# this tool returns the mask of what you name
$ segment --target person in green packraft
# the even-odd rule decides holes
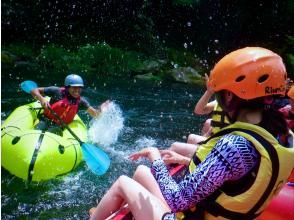
[[[71,75],[66,76],[64,83],[64,87],[48,86],[50,87],[40,87],[32,90],[31,93],[33,97],[39,100],[41,104],[44,109],[44,113],[39,116],[39,122],[36,126],[37,129],[44,130],[48,129],[52,132],[57,133],[60,128],[60,118],[66,125],[72,122],[79,109],[84,109],[93,117],[97,117],[101,112],[105,110],[110,101],[108,100],[101,104],[98,110],[91,106],[85,98],[81,96],[82,89],[84,88],[84,83],[82,78],[78,75],[74,74],[69,74]],[[50,101],[44,97],[49,95]],[[59,119],[56,117],[55,112],[59,117]]]

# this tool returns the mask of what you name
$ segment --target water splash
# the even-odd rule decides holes
[[[135,142],[137,146],[137,147],[142,148],[142,147],[155,146],[156,144],[156,139],[155,141],[152,137],[148,137],[144,136],[140,138],[135,141]]]
[[[96,143],[107,147],[116,142],[121,131],[122,131],[123,127],[124,119],[122,115],[122,112],[120,108],[116,103],[112,102],[108,105],[109,106],[107,110],[101,114],[101,116],[96,119],[92,119],[90,122],[90,127],[88,131],[89,140],[94,143]]]

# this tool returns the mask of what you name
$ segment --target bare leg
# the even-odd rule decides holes
[[[202,141],[206,140],[207,138],[207,137],[199,135],[194,134],[190,134],[188,137],[187,143],[196,145]]]
[[[168,205],[162,194],[157,182],[154,178],[151,172],[149,167],[143,165],[139,165],[136,170],[134,174],[133,179],[140,183],[143,186],[150,192],[158,198],[162,200],[162,202],[166,204],[167,207]]]
[[[209,135],[210,137],[212,128],[211,125],[211,119],[207,119],[204,124],[202,128],[201,135],[192,134],[191,133],[188,137],[187,143],[192,144],[197,144],[201,142],[206,140]]]
[[[168,206],[162,194],[157,182],[154,178],[150,170],[150,168],[144,165],[139,165],[134,173],[133,177],[132,178],[139,183],[144,187],[151,193],[157,197],[158,198],[162,200],[162,202],[166,204],[166,206]],[[124,204],[126,203],[125,201]]]
[[[108,217],[112,213],[118,209],[124,201],[128,203],[129,208],[136,219],[145,220],[156,220],[161,219],[164,213],[171,211],[169,207],[164,204],[161,199],[158,198],[152,194],[145,188],[141,184],[130,178],[126,176],[120,176],[104,196],[98,205],[96,209],[91,217],[91,220],[102,220]]]
[[[184,156],[189,157],[191,158],[194,154],[197,148],[197,145],[193,144],[178,142],[174,142],[169,149],[175,152]]]
[[[207,119],[204,123],[201,131],[201,135],[204,136],[208,137],[210,135],[212,127],[211,126],[211,120],[213,119]]]

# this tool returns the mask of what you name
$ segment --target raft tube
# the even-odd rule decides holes
[[[32,181],[41,181],[51,179],[63,174],[65,174],[73,170],[78,166],[82,159],[82,154],[79,142],[69,133],[67,129],[63,130],[62,135],[59,135],[34,129],[35,126],[38,122],[38,115],[43,113],[43,111],[39,102],[34,102],[16,108],[8,117],[1,126],[1,165],[12,174],[25,180]],[[73,121],[68,125],[73,131],[83,142],[87,142],[87,129],[85,125],[78,115],[76,115]]]
[[[294,183],[293,183],[288,182],[282,189],[277,196],[272,199],[270,203],[258,219],[259,220],[287,220],[294,219]]]

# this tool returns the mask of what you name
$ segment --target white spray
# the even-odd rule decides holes
[[[104,146],[109,148],[109,146],[117,141],[119,135],[123,128],[124,119],[122,115],[122,112],[118,105],[113,102],[110,102],[106,110],[96,119],[92,119],[90,122],[90,127],[88,131],[88,136],[90,141]]]

